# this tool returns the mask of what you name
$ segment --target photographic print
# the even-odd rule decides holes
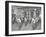
[[[17,35],[24,35],[22,34],[26,35],[24,34],[31,34],[29,35],[34,34],[40,34],[45,33],[44,29],[45,30],[44,26],[45,28],[45,13],[44,15],[45,11],[45,4],[44,3],[40,3],[30,2],[22,2],[10,1],[6,1],[6,13],[7,11],[6,16],[7,17],[6,20],[7,18],[6,25],[6,35],[14,35],[12,36]]]

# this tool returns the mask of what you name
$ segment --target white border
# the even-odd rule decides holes
[[[32,33],[42,33],[44,28],[43,21],[44,23],[43,19],[44,17],[43,16],[44,12],[43,9],[43,5],[39,4],[31,4],[19,3],[9,3],[9,35],[12,34],[21,34]],[[12,5],[21,6],[32,6],[37,7],[41,7],[41,19],[42,17],[41,22],[42,20],[41,26],[41,30],[37,30],[27,31],[12,31],[11,28],[11,15],[12,17],[11,12],[11,7]]]

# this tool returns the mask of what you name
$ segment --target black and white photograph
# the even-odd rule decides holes
[[[7,29],[6,32],[8,32],[8,35],[13,35],[13,34],[16,35],[16,34],[40,34],[40,33],[44,33],[44,26],[46,25],[44,23],[45,20],[44,20],[45,17],[44,14],[45,12],[44,12],[44,3],[31,3],[31,2],[30,3],[29,2],[8,2],[6,3],[7,6],[6,7],[7,10],[5,11],[9,13],[7,15],[8,17],[7,17],[7,21],[6,22],[8,21],[8,23],[7,23],[7,28],[6,29]],[[7,30],[8,30],[8,31]],[[6,33],[7,34],[7,33]]]

